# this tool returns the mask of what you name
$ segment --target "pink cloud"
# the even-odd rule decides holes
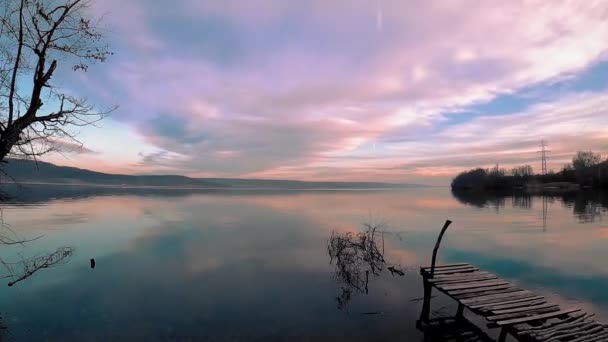
[[[124,3],[114,0],[100,3],[95,13],[106,13],[117,34],[113,36],[123,50],[97,76],[95,87],[121,98],[121,107],[114,119],[128,124],[156,151],[144,153],[141,161],[132,161],[138,167],[191,174],[321,179],[346,177],[405,181],[417,177],[445,177],[458,168],[491,163],[504,158],[506,165],[532,159],[531,143],[544,137],[555,143],[556,155],[568,154],[575,144],[560,145],[563,139],[577,140],[576,146],[596,147],[604,136],[597,127],[605,126],[602,93],[577,95],[527,109],[520,114],[477,118],[437,133],[437,125],[447,121],[449,114],[531,85],[570,77],[606,56],[608,31],[608,4],[585,2],[512,1],[497,3],[462,1],[441,2],[384,0],[379,10],[377,2],[327,1],[314,0],[303,4],[280,1],[222,2],[181,1],[166,13],[144,1]],[[149,157],[160,152],[177,157],[166,159]],[[377,12],[382,11],[382,30],[377,29]],[[191,25],[185,33],[179,30],[184,21]],[[583,127],[577,136],[572,134],[572,127]],[[384,139],[398,134],[402,141]],[[556,168],[566,157],[555,161]]]

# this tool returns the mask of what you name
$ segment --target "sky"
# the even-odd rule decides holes
[[[528,163],[540,172],[539,144],[543,138],[549,144],[548,168],[558,171],[580,149],[608,154],[608,1],[594,1],[334,0],[289,1],[285,0],[97,0],[90,10],[108,29],[106,36],[115,54],[105,63],[91,66],[88,73],[65,71],[58,77],[69,92],[85,97],[98,106],[120,105],[110,117],[97,126],[79,130],[84,147],[46,157],[50,162],[108,172],[142,174],[180,174],[199,177],[232,177],[316,180],[354,180],[446,184],[458,172],[478,166],[487,167],[497,164],[506,168]]]

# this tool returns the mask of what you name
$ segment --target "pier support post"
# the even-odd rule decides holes
[[[423,305],[420,318],[420,321],[426,324],[429,322],[430,316],[431,295],[432,293],[432,285],[427,280],[423,278],[424,295],[423,300]]]
[[[460,320],[461,319],[463,318],[464,309],[464,305],[461,303],[459,303],[456,315],[456,319]]]
[[[500,334],[498,340],[498,342],[505,342],[507,336],[508,330],[506,326],[501,329]]]

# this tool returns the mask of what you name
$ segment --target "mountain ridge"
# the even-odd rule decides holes
[[[422,187],[426,185],[416,184],[390,183],[378,182],[357,182],[309,181],[274,179],[211,178],[196,178],[180,175],[131,175],[106,173],[79,168],[56,165],[48,162],[19,159],[8,159],[0,168],[10,181],[22,183],[39,183],[106,186],[127,187],[186,187],[209,188],[263,188],[278,189],[282,188],[295,189],[312,189],[316,188],[339,189],[370,189],[379,188],[384,189]]]

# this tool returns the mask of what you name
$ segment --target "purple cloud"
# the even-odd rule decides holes
[[[503,155],[506,164],[533,160],[527,148],[543,135],[560,146],[563,139],[571,138],[584,148],[597,148],[603,133],[590,129],[604,123],[601,101],[606,91],[590,94],[573,94],[548,104],[537,104],[517,114],[490,117],[480,113],[479,118],[438,128],[453,113],[532,85],[548,84],[566,76],[576,78],[577,73],[606,58],[608,30],[608,4],[585,2],[552,2],[550,7],[543,1],[490,3],[469,1],[312,1],[295,3],[287,1],[179,1],[167,9],[165,2],[136,0],[130,1],[98,1],[95,14],[105,13],[117,55],[112,61],[91,71],[83,81],[83,92],[99,101],[116,100],[122,107],[112,118],[129,126],[151,147],[132,164],[151,170],[203,175],[315,178],[366,178],[403,180],[428,174],[444,176],[458,168],[494,162],[492,156]],[[569,130],[586,121],[585,137],[571,137]],[[576,146],[570,143],[558,148],[566,154]],[[93,145],[113,142],[91,141]]]

